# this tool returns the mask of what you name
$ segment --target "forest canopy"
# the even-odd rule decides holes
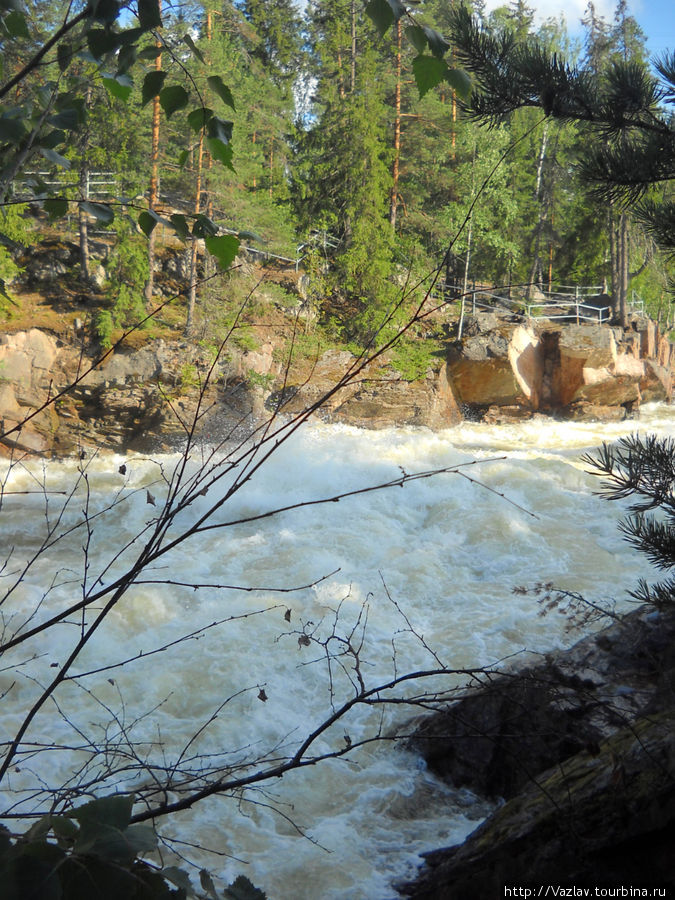
[[[326,318],[344,339],[368,339],[395,296],[403,270],[421,276],[438,268],[450,282],[501,285],[593,285],[616,296],[637,290],[655,316],[668,321],[670,259],[657,250],[669,194],[672,163],[672,133],[653,134],[670,148],[667,159],[660,144],[642,150],[661,171],[647,173],[662,186],[628,185],[627,192],[596,189],[602,168],[624,159],[626,171],[635,171],[635,143],[595,141],[596,155],[588,156],[588,116],[560,108],[561,94],[532,98],[525,83],[535,84],[553,59],[555,79],[574,75],[573,92],[592,88],[606,109],[613,109],[623,73],[634,73],[626,90],[642,85],[639,103],[663,123],[672,97],[672,59],[656,63],[662,84],[651,74],[644,35],[622,0],[609,23],[588,3],[581,42],[571,39],[562,20],[536,25],[532,8],[517,0],[486,14],[480,4],[459,7],[432,0],[408,8],[397,0],[310,0],[302,12],[292,0],[120,4],[113,0],[77,7],[64,3],[3,0],[0,153],[4,246],[9,248],[22,232],[16,205],[29,199],[54,221],[69,213],[102,227],[127,214],[152,243],[159,223],[193,247],[202,239],[214,260],[227,270],[243,240],[292,260],[302,254],[305,267],[320,276]],[[199,293],[193,272],[188,322]],[[152,265],[144,300],[152,297]],[[496,58],[491,75],[486,61],[490,53]]]

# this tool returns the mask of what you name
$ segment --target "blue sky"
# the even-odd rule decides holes
[[[662,54],[666,49],[675,52],[675,0],[629,0],[629,10],[639,23],[647,37],[647,45],[651,55]],[[581,37],[581,20],[587,6],[587,0],[528,0],[528,5],[535,9],[540,20],[551,17],[558,18],[562,13],[565,17],[570,35]],[[596,12],[611,23],[614,16],[615,0],[594,0]],[[487,0],[486,5],[487,10],[506,4],[509,0]],[[295,0],[299,7],[304,7],[306,0]]]
[[[659,54],[667,49],[675,51],[675,5],[672,0],[632,0],[629,4],[629,11],[637,20],[647,36],[647,45],[651,54]],[[528,0],[528,4],[537,11],[538,18],[558,17],[563,14],[567,22],[569,34],[573,36],[580,36],[581,32],[580,22],[587,5],[587,0]],[[609,22],[613,21],[615,2],[611,0],[595,0],[596,12],[604,17]],[[488,0],[486,6],[488,10],[504,4],[504,0]]]

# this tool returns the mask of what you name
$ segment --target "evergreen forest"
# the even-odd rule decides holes
[[[593,196],[578,175],[577,162],[589,139],[586,124],[548,118],[540,108],[515,108],[495,123],[466,114],[469,80],[452,47],[453,4],[427,0],[402,14],[395,1],[310,0],[302,10],[294,0],[234,0],[162,3],[156,22],[149,3],[108,17],[101,3],[100,26],[58,41],[58,51],[31,65],[36,49],[58,36],[72,4],[29,0],[20,14],[8,3],[3,28],[3,109],[1,118],[3,211],[0,276],[8,286],[17,270],[11,247],[31,242],[34,229],[80,232],[82,276],[90,278],[86,229],[108,228],[119,248],[107,275],[115,302],[98,315],[98,333],[105,346],[115,329],[142,317],[152,298],[155,245],[168,231],[187,245],[185,309],[181,312],[188,334],[215,294],[208,260],[201,262],[202,243],[227,269],[243,243],[261,258],[307,272],[318,319],[329,342],[362,345],[387,335],[382,328],[403,286],[427,288],[431,278],[460,290],[471,284],[508,286],[595,285],[599,293],[616,294],[617,272],[624,272],[624,291],[640,297],[653,317],[670,327],[669,261],[623,203]],[[514,0],[487,15],[480,1],[468,8],[488,35],[509,31],[602,78],[618,59],[650,72],[644,35],[623,0],[618,0],[612,20],[603,19],[589,0],[581,40],[570,40],[564,19],[536,25],[533,10],[522,0]],[[11,314],[11,292],[4,290],[3,314]]]

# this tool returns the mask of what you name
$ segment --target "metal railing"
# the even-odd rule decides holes
[[[91,171],[86,175],[84,188],[85,196],[91,199],[96,197],[101,198],[115,196],[119,193],[118,188],[118,181],[114,172],[98,171]],[[18,187],[32,178],[39,178],[47,187],[60,189],[66,192],[80,187],[79,173],[72,178],[61,176],[55,178],[52,172],[31,171],[23,174],[20,180],[14,183]],[[27,203],[33,198],[32,194],[25,199]],[[20,193],[16,199],[22,200]]]
[[[609,322],[612,314],[612,306],[597,306],[577,301],[569,301],[559,300],[557,301],[549,301],[544,304],[539,303],[527,304],[527,316],[534,319],[568,320],[585,321]],[[566,310],[570,312],[554,312],[554,310]],[[542,312],[534,312],[543,310]]]

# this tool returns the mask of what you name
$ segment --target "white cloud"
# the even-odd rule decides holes
[[[580,20],[584,16],[587,6],[587,0],[530,0],[529,4],[535,11],[535,22],[539,24],[549,18],[559,19],[560,15],[564,15],[568,28],[573,33],[580,29]],[[613,19],[615,3],[610,0],[594,0],[596,15],[603,17],[610,23]],[[500,6],[507,5],[503,0],[487,0],[486,7],[487,12]]]

